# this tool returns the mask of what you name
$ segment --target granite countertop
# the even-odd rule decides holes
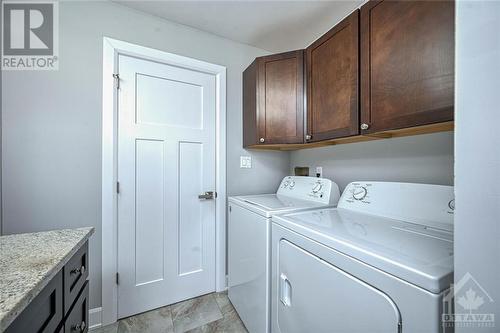
[[[52,279],[94,232],[94,228],[88,227],[75,229],[57,230],[53,231],[0,236],[0,332],[3,332]]]

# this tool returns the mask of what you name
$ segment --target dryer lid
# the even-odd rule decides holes
[[[330,208],[289,214],[273,217],[273,221],[279,224],[347,255],[434,293],[438,293],[449,287],[453,280],[453,236],[451,232],[427,226],[362,213],[340,208],[336,209]]]

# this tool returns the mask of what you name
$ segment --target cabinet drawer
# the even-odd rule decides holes
[[[84,287],[67,316],[66,320],[64,324],[64,333],[86,333],[88,330],[88,308],[89,306],[88,301],[89,289],[89,285],[86,280]]]
[[[87,241],[70,260],[64,268],[64,312],[66,315],[73,303],[80,292],[87,279],[88,275],[88,243]]]
[[[55,332],[63,318],[63,273],[62,269],[37,296],[30,304],[7,329],[4,333],[19,333],[38,332],[51,333]]]

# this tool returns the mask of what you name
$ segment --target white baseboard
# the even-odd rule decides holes
[[[95,329],[96,328],[101,327],[102,323],[102,307],[97,307],[99,308],[94,308],[89,310],[89,330]]]

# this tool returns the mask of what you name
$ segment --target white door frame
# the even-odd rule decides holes
[[[226,67],[173,54],[158,50],[144,47],[118,40],[104,37],[103,44],[103,99],[102,122],[102,325],[110,324],[117,321],[118,294],[116,280],[118,247],[117,232],[117,196],[116,192],[117,174],[117,145],[118,141],[117,102],[117,91],[113,76],[118,67],[118,56],[122,54],[134,56],[175,66],[198,70],[215,76],[216,80],[216,190],[217,194],[216,207],[216,262],[215,269],[216,291],[222,291],[226,289],[225,263],[226,259],[226,119]]]

